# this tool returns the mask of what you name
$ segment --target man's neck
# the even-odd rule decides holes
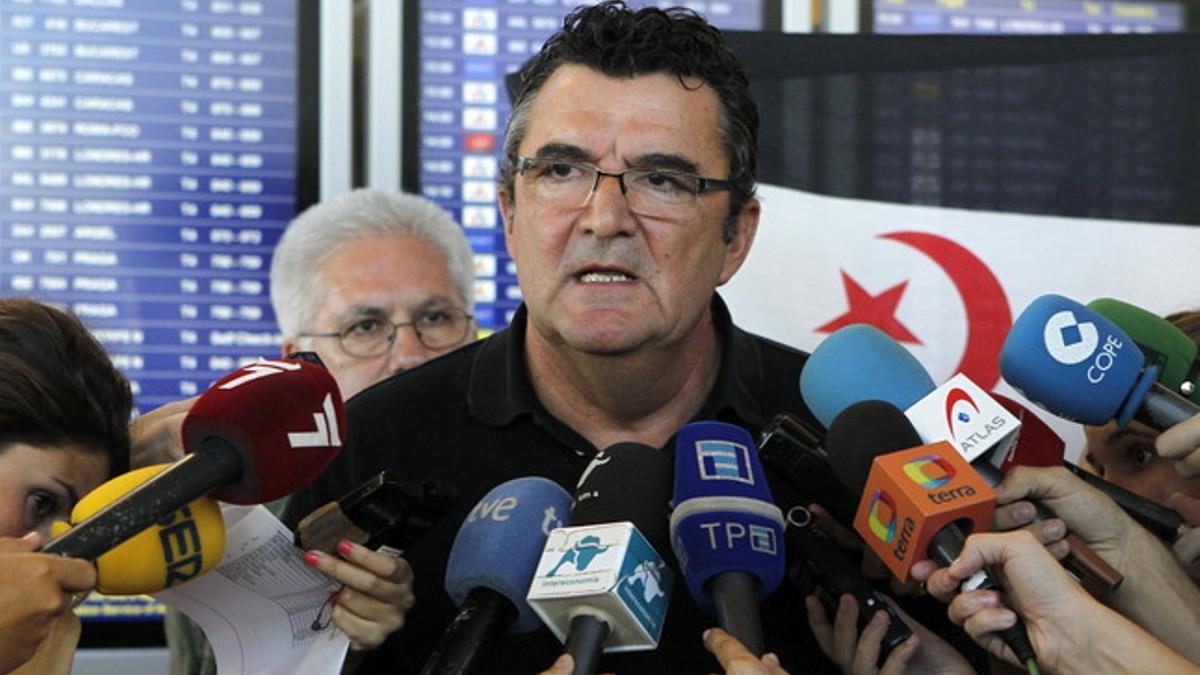
[[[530,325],[526,329],[525,352],[531,380],[539,399],[548,411],[600,449],[618,442],[637,442],[659,448],[698,412],[714,386],[720,367],[720,348],[711,313],[707,311],[694,331],[678,345],[663,349],[616,356],[586,354],[546,344]]]

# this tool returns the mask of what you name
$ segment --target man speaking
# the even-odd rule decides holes
[[[785,411],[811,419],[796,387],[805,354],[738,330],[715,290],[738,272],[754,241],[761,206],[754,196],[758,115],[744,72],[719,31],[688,10],[629,9],[615,1],[574,11],[528,66],[506,132],[500,202],[509,252],[515,262],[525,303],[507,330],[369,388],[350,403],[348,452],[310,489],[293,497],[287,520],[294,521],[385,468],[419,479],[442,479],[461,491],[460,507],[404,554],[414,567],[416,604],[402,629],[363,663],[365,671],[416,672],[456,611],[441,585],[450,545],[470,506],[503,481],[527,475],[544,475],[571,490],[597,449],[625,441],[666,449],[678,428],[695,419],[723,420],[756,431],[774,414]],[[701,632],[713,623],[678,593],[657,651],[605,656],[599,668],[619,672],[708,672],[716,665],[701,643]],[[820,672],[824,661],[804,624],[802,598],[789,587],[776,592],[764,605],[765,642],[793,672]],[[547,668],[563,650],[548,629],[504,640],[493,657],[498,672],[531,673]]]

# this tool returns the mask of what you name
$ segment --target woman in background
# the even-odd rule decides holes
[[[49,307],[28,300],[0,299],[0,673],[9,673],[37,656],[27,667],[42,672],[69,665],[80,627],[72,611],[75,595],[92,589],[97,576],[91,562],[35,552],[48,540],[51,521],[66,520],[78,499],[112,476],[127,471],[130,445],[128,427],[132,406],[131,387],[79,321]]]

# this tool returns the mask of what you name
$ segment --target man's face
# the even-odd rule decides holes
[[[319,272],[325,292],[312,325],[307,332],[321,333],[342,331],[352,326],[377,327],[392,322],[408,322],[428,313],[448,309],[465,310],[465,305],[455,288],[443,255],[424,239],[403,235],[372,235],[353,240],[341,246],[325,260]],[[411,326],[399,326],[392,347],[379,356],[364,358],[347,353],[336,338],[320,337],[311,339],[311,349],[318,354],[336,380],[345,399],[394,373],[414,367],[440,354],[472,341],[476,337],[473,324],[461,342],[441,349],[430,349],[420,342]],[[293,338],[283,345],[285,354],[298,348],[299,342]]]
[[[751,199],[738,218],[738,233],[729,245],[721,240],[730,197],[726,190],[700,193],[692,206],[678,211],[674,217],[648,217],[633,213],[615,178],[603,178],[586,203],[553,203],[535,196],[532,172],[516,176],[511,209],[505,192],[500,197],[509,253],[514,258],[532,329],[549,344],[595,354],[619,354],[678,343],[696,330],[708,308],[713,289],[730,279],[746,256],[757,224],[758,203]],[[527,133],[518,150],[519,156],[585,161],[612,173],[635,167],[683,170],[709,178],[728,179],[728,164],[720,144],[720,104],[709,86],[684,88],[675,76],[656,74],[627,79],[611,78],[580,65],[565,65],[556,70],[539,92],[531,110]]]

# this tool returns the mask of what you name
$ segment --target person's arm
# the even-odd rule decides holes
[[[1025,520],[1016,515],[1025,499],[1038,499],[1066,523],[1067,527],[1124,576],[1124,581],[1105,601],[1174,649],[1194,660],[1200,660],[1200,614],[1193,609],[1200,606],[1200,590],[1168,549],[1150,533],[1140,526],[1110,499],[1065,469],[1055,468],[1016,467],[1007,474],[997,490],[998,507],[995,518],[998,529],[1022,526]]]
[[[75,594],[91,590],[96,582],[96,569],[87,561],[34,552],[42,543],[38,535],[32,534],[20,539],[0,538],[0,673],[8,673],[30,660],[58,625],[57,635],[67,636],[79,634],[69,625],[73,618],[69,617]],[[75,644],[63,644],[63,653],[73,650]],[[58,654],[60,645],[49,645],[48,649]]]
[[[315,550],[305,554],[305,562],[344,586],[333,601],[332,622],[350,638],[352,651],[375,649],[388,637],[403,626],[406,614],[415,601],[412,589],[413,575],[412,568],[405,560],[369,550],[363,546],[344,541],[338,546],[339,558]]]
[[[1176,459],[1175,469],[1182,475],[1186,477],[1192,477],[1200,475],[1200,415],[1197,415],[1168,429],[1158,436],[1155,442],[1156,451],[1162,457]]]
[[[133,469],[156,464],[173,462],[183,457],[184,451],[181,433],[183,419],[200,396],[195,396],[190,398],[168,403],[136,418],[129,425],[131,446],[130,453],[130,464]]]
[[[950,599],[949,618],[963,627],[972,638],[991,653],[1015,664],[1015,658],[998,633],[1014,624],[1019,613],[1028,630],[1041,667],[1050,672],[1067,674],[1159,672],[1200,675],[1200,669],[1128,620],[1097,602],[1072,579],[1044,546],[1027,531],[970,535],[961,554],[951,565],[932,574],[927,585],[931,593],[944,600]],[[1013,603],[1011,609],[1002,604],[1000,594],[994,591],[958,592],[961,584],[986,566],[1002,579],[1006,590],[1005,601]]]

